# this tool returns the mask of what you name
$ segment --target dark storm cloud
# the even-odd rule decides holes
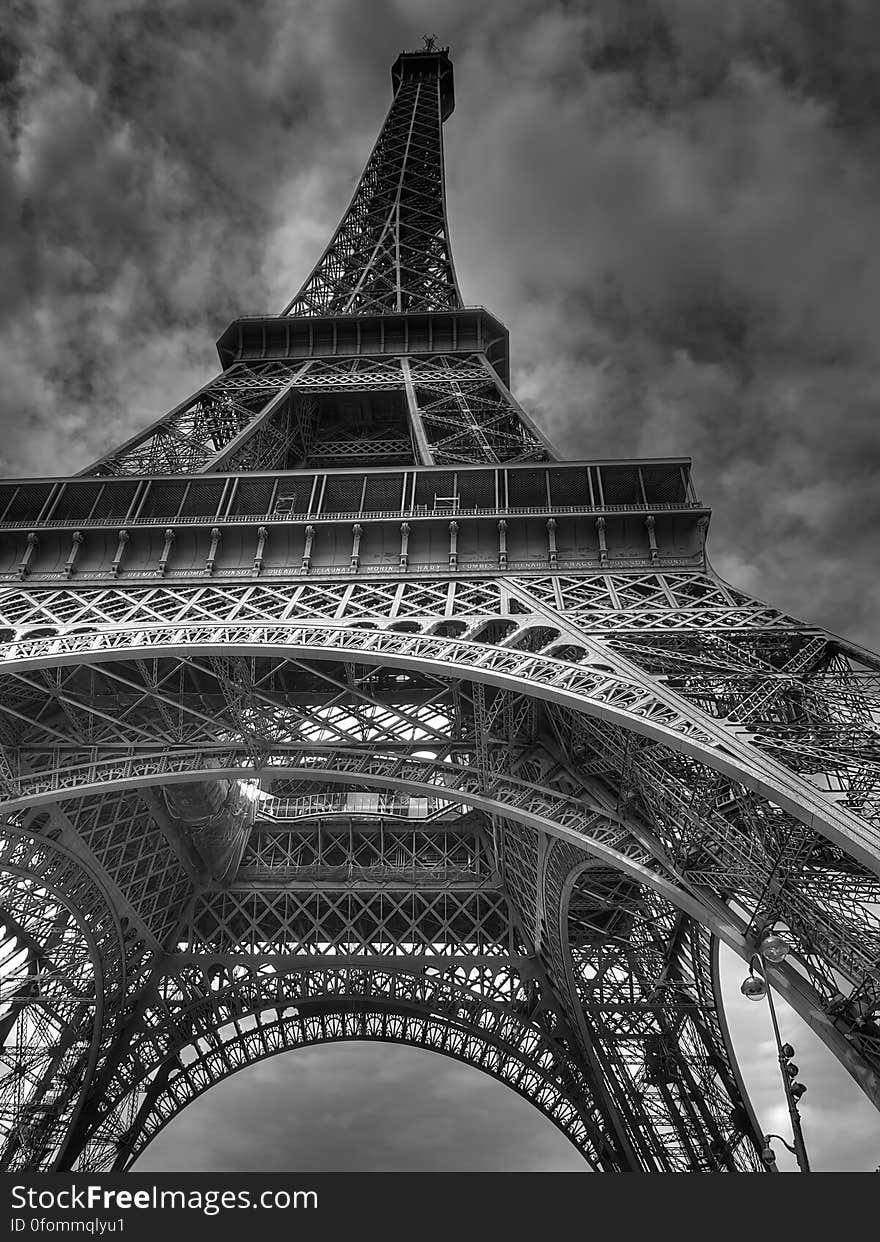
[[[3,145],[4,221],[0,307],[4,327],[2,420],[16,435],[4,438],[7,471],[40,473],[82,464],[173,404],[205,379],[213,360],[212,338],[239,310],[268,310],[267,269],[274,260],[265,241],[305,192],[312,212],[322,212],[325,188],[336,207],[361,153],[351,149],[346,95],[327,101],[335,85],[324,71],[332,58],[307,10],[278,3],[258,6],[211,2],[161,5],[96,2],[92,4],[18,6],[15,47],[4,54],[8,119]],[[295,262],[304,267],[329,223],[329,214],[307,234],[308,254],[293,248]]]
[[[446,127],[451,229],[459,276],[467,301],[492,307],[511,327],[515,387],[567,456],[693,454],[698,487],[715,509],[710,552],[719,571],[739,585],[805,618],[879,646],[877,411],[880,394],[880,29],[873,0],[738,0],[452,1],[236,0],[96,0],[54,5],[13,0],[0,60],[0,463],[7,474],[52,474],[77,469],[171,407],[210,377],[217,364],[213,341],[235,315],[280,310],[302,282],[340,216],[390,100],[389,67],[397,53],[432,32],[453,46],[458,110]],[[848,1102],[835,1113],[832,1090],[813,1136],[819,1168],[840,1162],[833,1138],[852,1113]],[[305,1052],[314,1109],[339,1067]],[[286,1135],[291,1098],[284,1092],[266,1124]],[[209,1107],[211,1144],[221,1143],[223,1094]],[[743,1060],[766,1067],[761,1042],[745,1038]],[[445,1065],[437,1080],[455,1094],[459,1067]],[[370,1083],[364,1063],[354,1093],[365,1109]],[[299,1129],[294,1165],[307,1158],[310,1136]],[[260,1069],[281,1087],[283,1058]],[[408,1062],[396,1061],[399,1084],[413,1083]],[[851,1145],[877,1131],[859,1119]],[[448,1118],[455,1105],[434,1098],[437,1115]],[[401,1088],[379,1086],[385,1108]]]
[[[537,412],[565,455],[693,453],[697,482],[715,510],[711,550],[718,570],[753,592],[868,643],[878,643],[876,531],[880,514],[876,417],[880,380],[876,307],[880,298],[879,27],[867,5],[724,4],[703,1],[546,7],[524,32],[511,28],[494,58],[471,48],[458,71],[459,97],[465,98],[464,74],[482,54],[476,85],[480,142],[450,126],[450,175],[457,256],[467,289],[488,297],[511,325],[519,395]]]

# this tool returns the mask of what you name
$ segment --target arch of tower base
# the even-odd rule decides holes
[[[593,1168],[611,1170],[624,1167],[589,1096],[583,1072],[550,1037],[546,1029],[485,1006],[481,1014],[479,999],[466,991],[448,992],[446,1013],[414,1001],[403,1007],[388,998],[387,984],[372,997],[366,988],[358,994],[298,998],[291,1004],[240,1015],[223,1027],[185,1046],[172,1057],[174,1071],[166,1076],[160,1072],[161,1090],[137,1089],[89,1136],[75,1168],[129,1168],[158,1133],[191,1102],[229,1076],[280,1053],[335,1042],[373,1042],[405,1045],[438,1053],[479,1070],[514,1090],[557,1126]]]
[[[260,985],[243,964],[215,977],[211,989],[228,1021],[220,1029],[178,1044],[165,1062],[173,1071],[139,1083],[89,1139],[77,1167],[129,1167],[158,1133],[194,1099],[230,1075],[277,1053],[328,1042],[364,1040],[410,1044],[461,1060],[511,1087],[555,1123],[594,1169],[693,1168],[752,1170],[759,1168],[760,1133],[732,1055],[720,1002],[717,940],[665,902],[603,866],[599,876],[578,851],[564,845],[555,861],[555,872],[570,866],[558,921],[562,936],[551,936],[550,961],[562,964],[569,986],[561,1017],[541,994],[539,970],[523,961],[516,972],[496,967],[484,972],[477,989],[474,970],[436,967],[414,976],[402,971],[339,971],[342,990],[316,994],[329,972],[316,971],[317,983],[298,980],[285,990],[297,1003],[252,1009]],[[635,910],[646,932],[646,946],[654,953],[653,972],[637,971],[636,1002],[629,982],[633,961],[617,972],[607,964],[595,993],[615,1016],[613,1029],[585,1021],[581,1004],[590,985],[584,952],[618,932]],[[610,1115],[596,1104],[576,1050],[587,1047],[617,1094]],[[647,1126],[637,1127],[625,1101],[635,1089],[651,1118]],[[707,1156],[697,1155],[703,1131],[713,1135]],[[569,1019],[577,1033],[566,1045],[560,1038]],[[656,938],[655,925],[665,921],[665,953]],[[677,939],[679,947],[673,962],[668,947]],[[275,984],[264,977],[263,992]],[[644,947],[634,942],[631,957]]]
[[[327,965],[338,945],[323,943],[323,961],[308,963],[268,951],[249,958],[192,944],[169,960],[153,1003],[105,1080],[98,1109],[87,1117],[69,1152],[77,1169],[127,1168],[159,1130],[195,1097],[233,1072],[282,1051],[334,1040],[375,1040],[407,1043],[458,1058],[510,1085],[553,1121],[594,1167],[602,1169],[747,1169],[757,1167],[757,1128],[731,1058],[719,1005],[712,936],[664,902],[618,874],[613,913],[584,920],[585,903],[607,897],[609,868],[586,875],[582,853],[563,844],[549,870],[558,877],[570,867],[563,910],[549,920],[546,953],[535,957],[524,945],[489,944],[472,926],[469,945],[452,945],[456,927],[445,930],[446,957],[440,945],[407,947],[424,962],[419,969],[398,955],[381,959],[350,954],[336,965]],[[635,937],[631,954],[640,958],[637,995],[609,960],[590,997],[584,955],[591,943],[619,932],[625,900],[650,930],[643,945]],[[644,1099],[650,1122],[637,1127],[625,1101],[633,1089]],[[560,1009],[552,982],[557,973],[570,983]],[[712,1135],[712,1149],[699,1155],[696,1137],[701,1128]],[[477,939],[482,953],[462,959]]]

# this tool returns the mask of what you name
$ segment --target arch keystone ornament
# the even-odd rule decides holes
[[[487,310],[462,304],[445,211],[442,126],[454,108],[452,61],[433,40],[394,61],[392,104],[347,212],[302,288],[281,314],[239,318],[220,336],[218,378],[75,477],[0,482],[0,1159],[5,1169],[125,1170],[189,1101],[237,1070],[281,1052],[332,1040],[379,1040],[425,1047],[483,1069],[540,1108],[599,1171],[737,1171],[765,1169],[759,1132],[730,1045],[718,979],[721,942],[751,963],[771,928],[789,952],[763,965],[769,980],[880,1105],[880,661],[872,655],[721,582],[705,558],[708,511],[695,492],[688,459],[562,461],[509,391],[508,331]]]

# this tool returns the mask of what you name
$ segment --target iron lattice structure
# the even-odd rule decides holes
[[[222,1078],[273,1053],[331,1040],[386,1040],[424,1047],[477,1066],[519,1092],[555,1122],[596,1170],[748,1170],[760,1168],[759,1136],[728,1039],[719,985],[719,943],[748,959],[768,922],[783,928],[795,949],[771,980],[875,1101],[880,1104],[878,873],[880,817],[878,658],[724,584],[706,561],[707,510],[694,492],[688,459],[561,463],[507,389],[507,331],[483,309],[462,307],[449,249],[440,128],[452,109],[452,68],[445,50],[402,54],[393,67],[394,102],[349,209],[321,260],[284,314],[237,320],[220,338],[221,376],[80,476],[0,484],[0,703],[2,1158],[5,1169],[125,1169],[180,1108]]]

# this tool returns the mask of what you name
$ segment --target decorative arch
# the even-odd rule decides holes
[[[880,876],[880,830],[838,804],[750,744],[745,729],[711,718],[606,647],[586,663],[571,663],[538,653],[462,640],[386,630],[324,624],[207,624],[123,627],[53,638],[27,638],[0,648],[0,673],[162,656],[183,659],[198,655],[223,659],[232,655],[324,660],[356,656],[359,662],[460,678],[517,691],[620,727],[705,764],[762,797],[772,800],[808,827],[817,831]]]
[[[416,1033],[398,1035],[389,1033],[388,1014],[352,1014],[341,1010],[327,1028],[338,1027],[335,1032],[304,1039],[294,1044],[266,1050],[262,1040],[272,1042],[273,1032],[262,1028],[259,1052],[253,1057],[247,1047],[248,1035],[239,1036],[237,1049],[228,1047],[203,1062],[204,1082],[197,1087],[187,1084],[194,1093],[181,1095],[169,1088],[146,1119],[146,1130],[125,1164],[113,1167],[128,1169],[162,1130],[192,1102],[223,1079],[214,1079],[212,1060],[218,1064],[224,1055],[242,1063],[223,1075],[224,1079],[273,1056],[305,1047],[344,1042],[365,1042],[402,1045],[432,1052],[475,1068],[507,1087],[529,1103],[554,1124],[580,1153],[592,1171],[600,1171],[592,1145],[586,1140],[583,1122],[572,1103],[561,1094],[553,1083],[523,1063],[516,1065],[522,1076],[513,1079],[509,1078],[512,1062],[508,1056],[496,1070],[491,1052],[486,1058],[466,1055],[441,1047],[433,1047]],[[412,1018],[401,1018],[400,1026],[409,1031],[414,1024]],[[380,1023],[386,1028],[379,1036],[373,1032]],[[175,1111],[165,1112],[165,1104],[171,1105]]]
[[[380,969],[330,971],[322,965],[311,972],[301,967],[286,984],[286,998],[255,994],[274,990],[275,983],[268,975],[255,985],[255,973],[211,995],[211,1013],[203,1001],[190,1003],[163,1028],[151,1029],[135,1042],[110,1083],[104,1111],[85,1139],[75,1165],[76,1169],[128,1169],[154,1137],[190,1102],[231,1074],[281,1052],[323,1043],[361,1040],[397,1043],[434,1051],[477,1068],[523,1096],[557,1126],[593,1168],[611,1170],[622,1167],[608,1125],[553,1010],[527,978],[512,979],[513,993],[503,1002],[482,997],[445,973],[426,980],[403,970],[391,985]],[[161,1061],[155,1061],[157,1046],[162,1048]]]
[[[363,764],[332,766],[334,755],[329,753],[324,767],[314,762],[298,764],[282,753],[276,763],[255,767],[247,755],[230,755],[231,762],[204,764],[199,753],[182,753],[174,769],[154,757],[122,763],[110,759],[103,765],[91,764],[81,770],[88,775],[105,774],[105,779],[94,779],[78,785],[40,788],[37,780],[25,797],[0,805],[0,813],[113,790],[134,789],[190,782],[209,773],[211,779],[260,779],[268,782],[286,775],[347,786],[354,781],[371,788],[397,790],[427,797],[438,796],[504,818],[549,835],[561,838],[598,857],[667,896],[670,901],[707,924],[736,951],[747,958],[749,950],[732,917],[699,901],[692,893],[609,843],[623,835],[601,807],[558,796],[522,782],[511,782],[511,801],[497,795],[506,792],[502,787],[493,798],[480,793],[467,782],[463,788],[429,779],[444,766],[429,760],[409,760],[396,771],[372,760],[377,770],[369,771]],[[516,804],[516,795],[522,796],[527,787],[532,794],[546,794],[552,802],[537,812]],[[579,818],[590,825],[587,831],[559,822],[562,817]],[[606,836],[601,830],[606,824],[612,829]]]

